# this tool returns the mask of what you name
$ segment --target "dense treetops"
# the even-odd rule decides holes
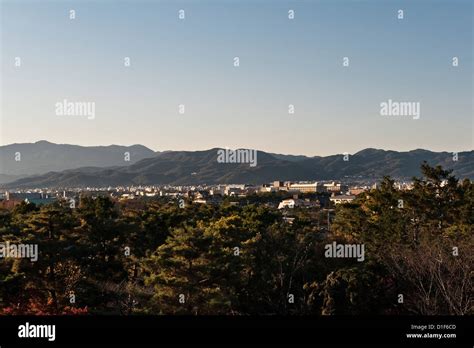
[[[473,183],[468,180],[460,182],[448,171],[423,164],[423,177],[415,179],[414,189],[407,191],[397,191],[391,178],[385,178],[379,188],[362,194],[352,203],[338,206],[329,232],[315,223],[315,215],[309,208],[293,210],[294,224],[285,223],[282,212],[257,202],[244,206],[186,204],[182,209],[177,202],[150,201],[143,207],[128,207],[104,197],[82,199],[76,210],[60,202],[40,207],[22,202],[11,211],[0,211],[0,243],[38,244],[39,260],[0,258],[0,314],[206,314],[306,314],[315,315],[360,314],[473,314],[472,270],[473,266]],[[353,258],[325,258],[325,246],[334,242],[341,244],[364,244],[365,260],[360,262]]]

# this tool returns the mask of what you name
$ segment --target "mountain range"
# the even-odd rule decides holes
[[[94,146],[88,147],[64,144],[55,144],[44,140],[33,143],[28,143],[12,144],[4,146],[0,146],[0,183],[3,183],[27,176],[42,174],[53,171],[60,171],[84,167],[103,167],[122,166],[128,164],[132,164],[142,159],[153,157],[156,153],[143,145],[123,146],[116,145],[104,146]],[[129,161],[124,160],[128,153]]]
[[[452,170],[457,177],[474,179],[474,151],[459,152],[457,161],[453,161],[453,154],[449,152],[435,152],[419,149],[406,152],[389,151],[369,148],[350,155],[346,162],[342,154],[320,157],[310,157],[299,155],[283,155],[258,151],[256,167],[252,167],[247,163],[234,164],[217,162],[217,148],[201,151],[176,151],[156,152],[142,145],[85,147],[73,145],[55,144],[43,141],[30,144],[14,144],[0,147],[0,187],[7,188],[74,187],[96,187],[130,185],[157,185],[214,184],[239,183],[260,184],[278,180],[346,180],[351,181],[376,180],[388,175],[397,179],[410,179],[414,176],[420,176],[420,164],[425,161],[432,165],[439,165]],[[21,161],[15,161],[16,153],[21,153]],[[124,160],[125,153],[129,153],[129,161]]]

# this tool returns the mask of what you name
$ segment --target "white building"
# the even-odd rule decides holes
[[[355,198],[357,196],[351,195],[336,195],[331,197],[330,196],[330,201],[336,204],[348,203],[352,202]]]
[[[296,207],[312,208],[316,207],[320,207],[320,205],[319,201],[317,201],[303,200],[294,198],[292,199],[288,199],[284,200],[279,203],[278,209],[282,209],[287,208],[292,209]]]
[[[318,182],[313,182],[315,183],[294,183],[289,185],[288,190],[291,191],[295,191],[305,193],[309,193],[324,192],[325,188],[323,184]]]
[[[279,203],[278,209],[282,209],[287,208],[293,209],[293,208],[298,205],[294,199],[286,199]]]

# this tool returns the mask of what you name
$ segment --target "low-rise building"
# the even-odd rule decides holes
[[[335,195],[331,197],[330,196],[330,201],[334,203],[335,204],[339,204],[348,203],[352,202],[355,198],[355,196],[353,195]]]
[[[297,200],[293,199],[287,199],[282,201],[281,201],[278,207],[278,209],[283,209],[287,208],[292,209],[296,206],[297,206]]]
[[[324,187],[327,192],[332,193],[336,193],[347,192],[348,188],[348,186],[340,183],[334,182],[330,182],[332,183],[328,183],[324,184]]]
[[[239,196],[245,194],[244,189],[244,187],[237,187],[228,186],[225,190],[225,195],[232,196]]]
[[[263,185],[259,188],[259,192],[264,193],[277,192],[278,190],[279,189],[273,186],[267,185]]]
[[[290,191],[306,193],[310,193],[323,192],[325,191],[325,188],[323,184],[319,182],[316,182],[312,183],[293,183],[289,185],[288,190]]]
[[[292,209],[296,207],[312,208],[316,207],[320,207],[320,205],[319,201],[310,201],[309,199],[301,200],[303,199],[293,198],[291,199],[286,199],[280,202],[278,209],[286,209],[284,208]]]

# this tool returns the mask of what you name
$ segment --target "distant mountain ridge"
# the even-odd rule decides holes
[[[347,162],[342,154],[323,157],[312,157],[274,154],[258,151],[257,166],[253,168],[246,163],[234,164],[217,162],[217,148],[203,151],[167,151],[158,154],[144,147],[138,147],[142,152],[135,153],[135,158],[149,154],[148,158],[140,159],[125,165],[118,159],[113,165],[107,166],[103,163],[99,166],[91,165],[64,170],[51,170],[46,173],[24,177],[0,186],[4,188],[67,187],[97,187],[127,185],[160,185],[167,184],[176,185],[241,183],[260,184],[278,180],[339,180],[380,179],[386,174],[398,179],[409,179],[415,176],[420,176],[420,164],[425,161],[432,165],[441,165],[445,168],[452,169],[457,177],[474,179],[474,151],[459,152],[457,161],[453,161],[453,154],[446,152],[435,152],[419,149],[406,152],[389,151],[369,148],[350,156]],[[135,147],[118,147],[123,151]]]
[[[152,157],[157,154],[143,145],[121,146],[117,145],[103,146],[92,146],[88,147],[75,145],[61,144],[56,144],[45,141],[39,141],[35,143],[22,143],[12,144],[0,147],[0,183],[10,180],[15,177],[22,177],[32,175],[38,175],[53,171],[60,171],[88,166],[99,167],[123,166],[135,163],[142,159]],[[125,160],[128,153],[130,161]]]

